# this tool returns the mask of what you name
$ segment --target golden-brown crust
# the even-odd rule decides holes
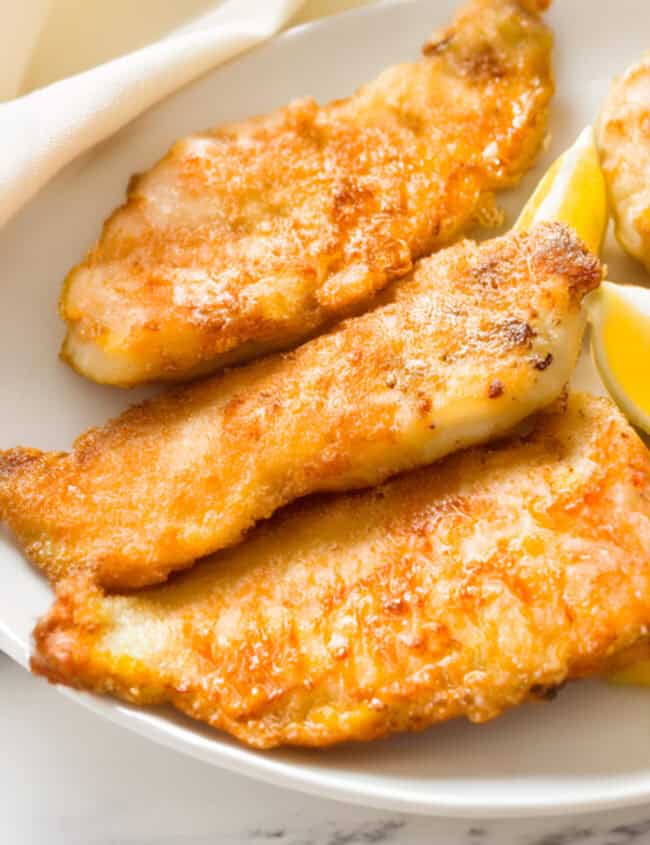
[[[96,245],[67,278],[61,300],[61,314],[70,327],[62,354],[77,369],[95,380],[123,384],[160,379],[177,379],[222,367],[279,348],[294,345],[327,323],[358,310],[390,281],[411,271],[413,261],[456,236],[486,204],[493,190],[512,184],[530,164],[544,136],[547,108],[553,89],[550,61],[551,36],[535,14],[513,0],[474,0],[425,51],[425,59],[389,69],[351,98],[320,107],[311,99],[300,100],[265,117],[223,127],[179,141],[154,169],[131,180],[127,202],[109,218]]]
[[[312,340],[287,355],[277,355],[169,392],[133,408],[111,422],[80,437],[69,455],[17,450],[0,453],[0,511],[30,556],[54,581],[76,570],[95,572],[104,586],[137,587],[163,580],[170,571],[190,565],[194,559],[240,540],[249,528],[295,498],[317,491],[349,489],[375,485],[393,474],[428,463],[462,447],[494,438],[558,397],[570,377],[579,352],[583,326],[580,299],[601,281],[601,265],[564,225],[547,223],[528,234],[517,233],[479,244],[467,240],[420,262],[413,275],[397,282],[375,310],[344,322],[336,331]]]
[[[650,53],[614,83],[600,118],[598,134],[602,165],[607,181],[618,240],[627,252],[641,261],[650,271]]]
[[[108,596],[82,579],[60,585],[53,609],[36,628],[33,669],[51,680],[118,696],[138,704],[166,702],[259,748],[287,744],[320,746],[346,740],[366,740],[396,731],[415,730],[458,715],[482,722],[531,696],[546,698],[568,680],[597,673],[637,656],[650,627],[650,454],[610,401],[574,394],[567,403],[542,413],[527,433],[491,447],[476,448],[390,482],[376,490],[298,502],[255,531],[246,543],[220,554],[160,587],[128,596]]]

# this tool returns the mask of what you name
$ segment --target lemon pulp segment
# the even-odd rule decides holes
[[[570,225],[590,249],[596,254],[600,252],[608,221],[608,210],[606,186],[599,159],[593,128],[589,126],[583,130],[574,144],[554,162],[541,180],[517,221],[515,228],[527,231],[539,222],[557,220]]]
[[[650,434],[650,289],[640,287],[618,285],[605,281],[600,287],[586,298],[585,304],[592,327],[592,347],[595,363],[608,390],[634,424]]]
[[[633,397],[643,412],[650,415],[650,319],[643,320],[633,308],[621,298],[617,300],[617,304],[605,317],[602,328],[605,351],[612,372],[622,391]]]

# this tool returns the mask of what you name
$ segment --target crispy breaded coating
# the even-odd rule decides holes
[[[410,272],[414,261],[451,239],[477,217],[490,218],[493,191],[514,184],[531,163],[544,137],[548,104],[552,93],[551,36],[536,14],[546,0],[474,0],[426,44],[421,60],[391,68],[350,98],[321,107],[311,99],[299,100],[267,116],[211,130],[180,140],[152,170],[131,180],[127,201],[107,221],[98,241],[65,282],[59,311],[69,327],[62,354],[77,370],[95,381],[124,385],[153,380],[179,380],[299,343],[328,323],[359,311],[389,282]]]
[[[478,244],[467,240],[421,262],[412,276],[399,281],[376,310],[348,320],[334,332],[308,342],[291,354],[277,355],[162,395],[79,437],[70,455],[20,448],[0,452],[0,515],[9,523],[30,558],[56,580],[74,570],[92,570],[104,586],[137,587],[163,580],[171,570],[186,567],[195,559],[237,542],[253,524],[296,498],[317,491],[359,488],[380,483],[392,474],[427,464],[460,448],[501,435],[525,417],[556,399],[569,379],[579,353],[584,322],[580,306],[583,296],[600,283],[602,267],[568,227],[555,223]]]
[[[613,85],[600,119],[598,135],[603,168],[608,184],[612,210],[615,220],[617,237],[622,247],[632,256],[640,260],[650,271],[650,53],[645,59],[633,66]]]
[[[165,585],[126,596],[109,595],[79,579],[60,585],[54,607],[36,628],[33,670],[56,682],[113,695],[141,705],[169,703],[193,717],[229,732],[251,746],[266,748],[282,744],[320,746],[347,740],[369,740],[395,731],[416,730],[461,715],[480,723],[532,696],[549,697],[567,680],[592,675],[644,653],[650,624],[650,454],[610,400],[575,394],[567,403],[541,413],[527,433],[494,446],[476,448],[390,482],[376,490],[298,502],[256,531],[247,542],[211,558]]]

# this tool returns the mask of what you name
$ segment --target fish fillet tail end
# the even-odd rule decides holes
[[[529,237],[530,262],[535,273],[541,277],[552,275],[560,275],[567,278],[571,295],[576,303],[580,303],[585,295],[599,286],[606,273],[606,269],[600,261],[568,226],[557,222],[547,222],[540,224],[533,229]]]
[[[35,647],[30,662],[31,671],[46,678],[52,683],[70,682],[76,675],[76,668],[85,662],[86,656],[82,637],[78,635],[79,627],[90,632],[100,624],[98,618],[93,619],[96,608],[92,597],[98,599],[101,594],[99,589],[82,576],[70,577],[57,588],[56,600],[47,613],[37,624],[33,632],[34,643]],[[83,596],[84,601],[79,601],[79,596]]]

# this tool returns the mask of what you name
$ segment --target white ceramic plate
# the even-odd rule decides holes
[[[143,394],[106,389],[83,381],[56,359],[63,330],[55,314],[61,278],[96,237],[101,221],[121,201],[129,174],[151,165],[177,137],[205,126],[270,110],[293,97],[310,94],[322,100],[344,95],[391,63],[412,58],[432,29],[445,22],[462,0],[417,0],[373,6],[294,30],[217,71],[173,97],[67,168],[0,235],[0,395],[0,447],[24,443],[45,448],[68,448],[75,434],[106,419]],[[212,763],[304,791],[390,809],[469,817],[554,814],[650,802],[650,691],[584,683],[566,690],[552,706],[527,705],[483,727],[459,722],[376,743],[321,752],[281,751],[263,754],[247,750],[226,737],[169,711],[137,710],[103,698],[63,692],[103,716],[162,743]],[[557,94],[553,110],[552,145],[535,170],[504,203],[512,212],[519,208],[550,159],[570,143],[585,124],[593,120],[611,78],[650,46],[650,10],[645,0],[558,0],[549,17],[557,36]],[[30,630],[49,602],[50,590],[5,536],[0,538],[0,647],[25,666],[28,659]],[[608,258],[613,277],[641,280],[640,269],[620,257],[610,241]],[[599,387],[587,358],[582,359],[577,377],[579,385]]]

